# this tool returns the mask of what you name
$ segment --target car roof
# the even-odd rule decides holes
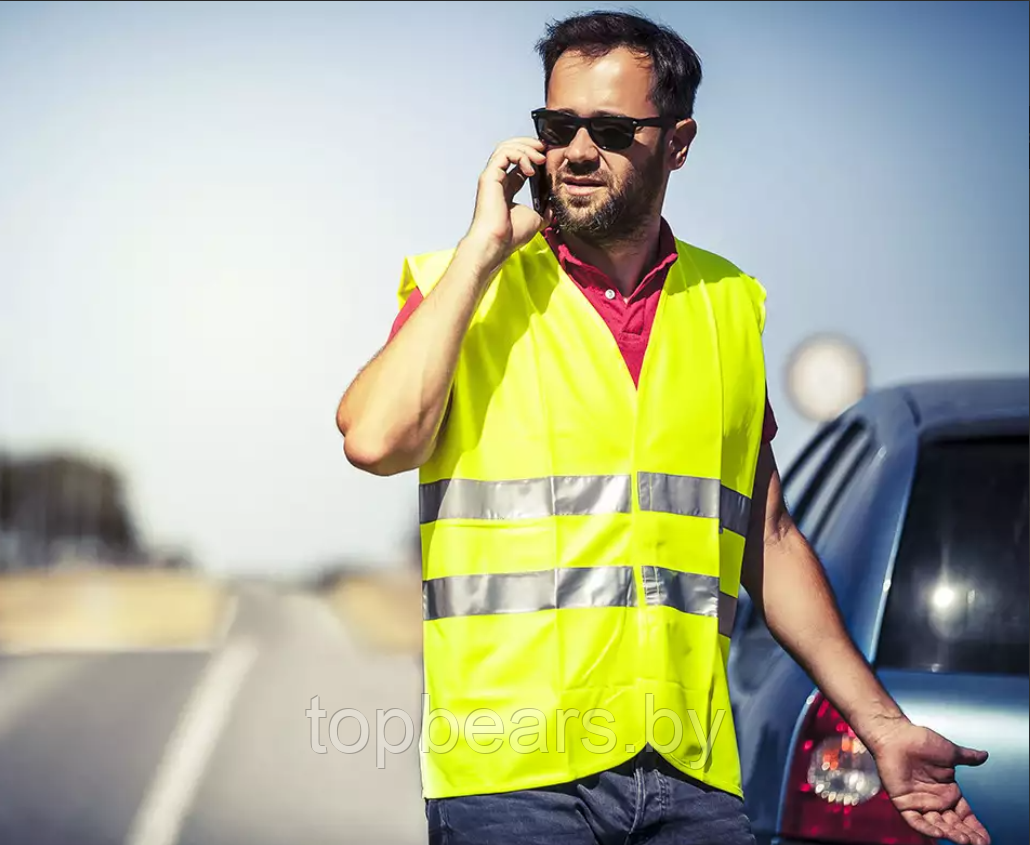
[[[999,376],[995,377],[965,377],[907,382],[875,389],[857,404],[854,410],[863,415],[874,417],[890,415],[902,406],[907,407],[907,412],[919,433],[973,423],[1001,420],[1018,420],[1030,418],[1030,376]]]

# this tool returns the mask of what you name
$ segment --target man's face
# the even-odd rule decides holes
[[[599,149],[584,126],[567,146],[548,149],[546,168],[551,181],[555,219],[562,231],[600,246],[634,239],[660,210],[671,157],[667,156],[666,131],[659,127],[638,128],[632,146],[618,152]],[[581,117],[612,115],[639,118],[659,116],[650,98],[652,79],[650,62],[621,47],[595,60],[573,52],[564,52],[553,68],[548,90],[547,109],[566,111]]]

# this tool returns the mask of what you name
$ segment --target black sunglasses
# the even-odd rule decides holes
[[[573,114],[540,108],[531,113],[539,139],[549,146],[561,147],[570,144],[581,127],[585,127],[594,143],[600,148],[607,151],[620,151],[628,149],[633,143],[637,129],[648,126],[667,127],[675,125],[676,118],[658,117],[637,119],[619,116],[600,116],[584,118]]]

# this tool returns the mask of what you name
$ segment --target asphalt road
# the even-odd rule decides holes
[[[256,845],[377,843],[381,845],[424,845],[426,837],[416,752],[421,680],[415,659],[369,653],[322,603],[310,596],[250,585],[238,588],[235,614],[224,640],[208,651],[181,653],[126,653],[95,655],[0,656],[0,842],[4,845]],[[367,719],[368,735],[362,750],[344,754],[329,738],[332,715],[349,707]],[[385,751],[377,764],[377,745],[404,746],[406,727],[399,717],[384,723],[385,744],[377,742],[377,712],[393,708],[407,712],[413,725],[406,751]],[[360,740],[360,720],[348,717],[338,725],[337,741],[349,747]],[[306,714],[315,696],[326,715],[319,720],[319,754],[312,739],[312,721]]]

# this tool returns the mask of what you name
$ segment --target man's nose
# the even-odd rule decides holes
[[[580,127],[576,134],[566,148],[566,158],[572,163],[584,163],[597,161],[599,157],[599,150],[592,140],[586,127]]]

